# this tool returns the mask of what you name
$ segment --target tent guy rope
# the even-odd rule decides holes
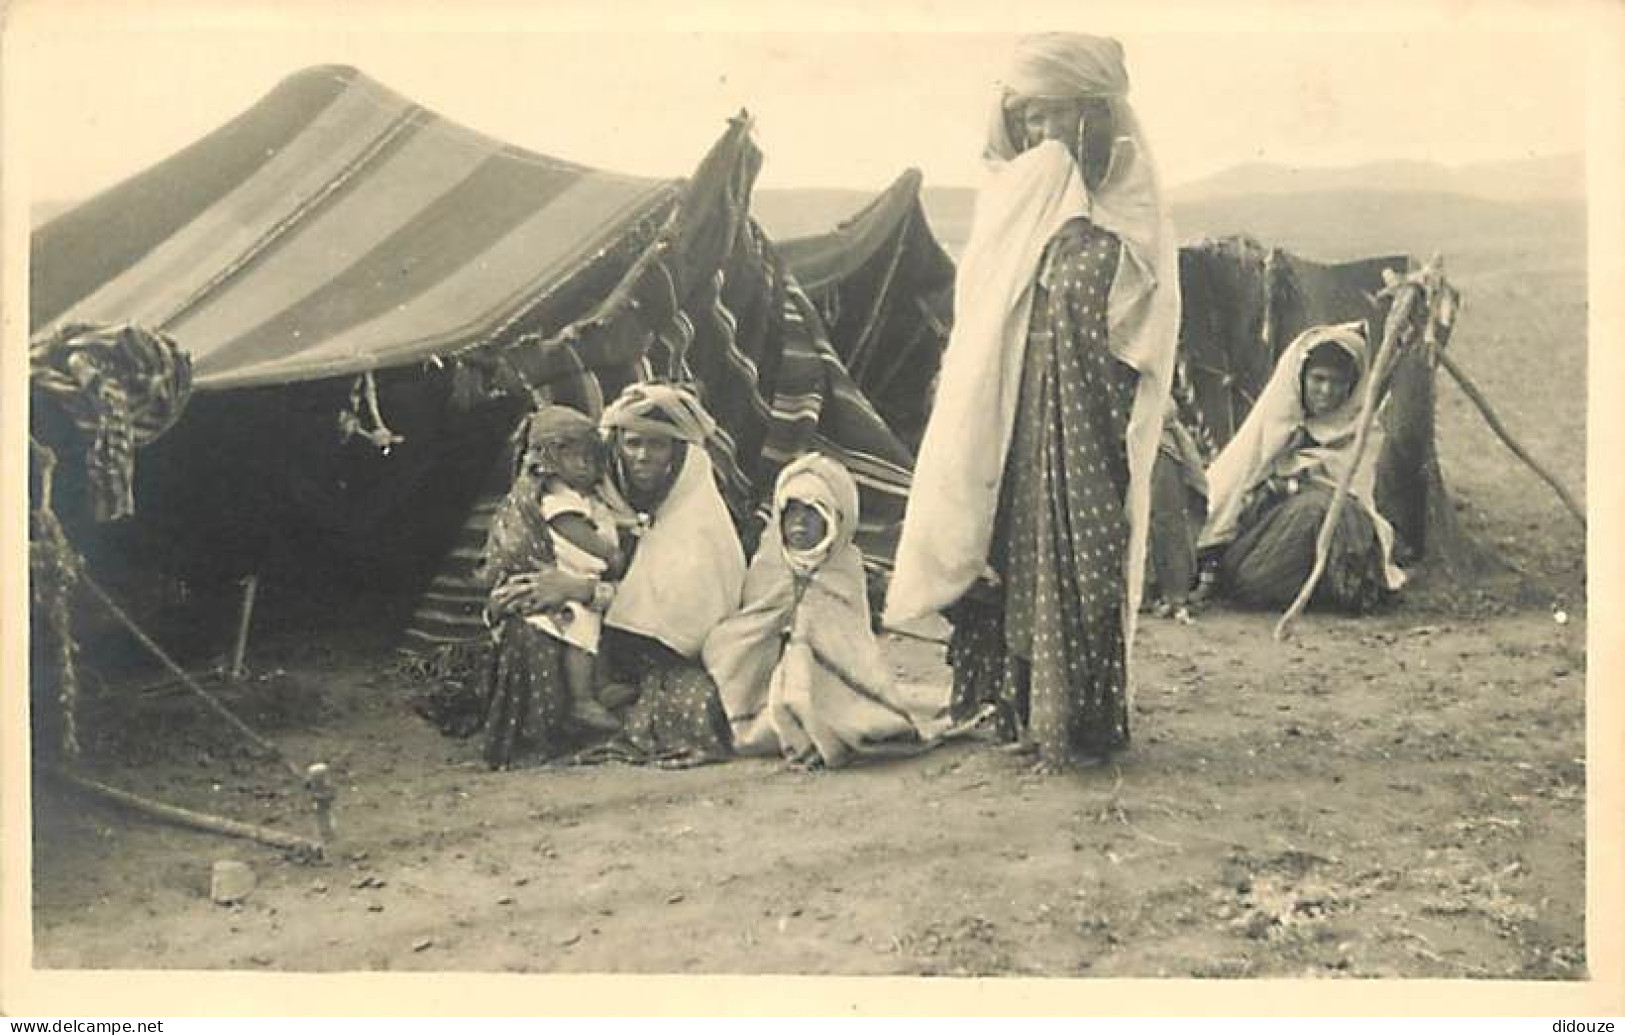
[[[1584,529],[1587,525],[1584,510],[1558,479],[1535,460],[1525,447],[1510,433],[1491,406],[1482,391],[1443,349],[1437,353],[1440,365],[1449,372],[1468,399],[1472,402],[1491,429],[1515,456],[1521,460],[1556,493],[1562,502]]]

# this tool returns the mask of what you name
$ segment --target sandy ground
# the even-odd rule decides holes
[[[1584,975],[1584,614],[1557,623],[1548,605],[1487,606],[1473,619],[1408,606],[1364,621],[1311,616],[1287,646],[1272,642],[1270,614],[1212,611],[1190,627],[1149,618],[1142,626],[1133,749],[1108,769],[1042,778],[984,743],[958,743],[908,761],[809,774],[757,759],[673,773],[618,766],[485,771],[472,741],[447,740],[413,714],[385,647],[348,658],[319,643],[267,644],[260,663],[285,666],[241,702],[296,761],[329,760],[341,774],[340,843],[326,862],[304,865],[260,846],[152,823],[37,778],[35,792],[35,963],[38,967],[1134,976],[1357,976],[1574,978]],[[120,764],[99,769],[110,781],[176,803],[302,832],[313,829],[302,790],[273,766],[250,760],[187,697],[150,694],[100,736]],[[208,896],[210,865],[223,857],[249,862],[259,885],[240,905],[216,906]],[[939,648],[900,639],[889,644],[902,680],[945,683]]]

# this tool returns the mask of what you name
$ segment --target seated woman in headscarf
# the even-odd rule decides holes
[[[586,732],[572,722],[558,641],[522,619],[525,615],[558,607],[566,601],[606,603],[600,647],[609,676],[621,685],[603,692],[604,703],[623,709],[622,732],[603,753],[634,761],[702,762],[730,755],[728,731],[715,686],[696,658],[707,634],[737,606],[744,575],[744,556],[702,443],[716,425],[689,391],[671,385],[634,384],[606,409],[600,422],[609,439],[609,470],[600,494],[624,527],[630,527],[626,573],[617,587],[567,575],[555,565],[536,571],[534,556],[551,550],[532,488],[517,483],[493,522],[486,567],[494,586],[490,609],[501,623],[487,718],[486,759],[494,766],[506,765],[527,752],[549,759],[581,747]],[[523,557],[525,565],[510,575],[510,557]]]
[[[715,422],[690,390],[669,384],[631,384],[602,414],[601,427],[608,437],[610,472],[602,495],[623,523],[634,527],[627,569],[604,619],[603,648],[612,675],[636,688],[637,697],[624,714],[622,733],[608,747],[608,754],[630,761],[693,764],[725,758],[731,754],[729,732],[714,683],[699,661],[700,650],[711,631],[738,606],[745,573],[744,553],[704,445],[716,431]]]
[[[929,729],[943,725],[947,714],[924,714],[932,707],[922,699],[913,709],[899,692],[872,629],[862,554],[852,541],[859,519],[859,494],[851,475],[838,461],[812,453],[785,466],[776,483],[772,519],[746,576],[743,607],[709,634],[701,656],[718,687],[731,728],[735,751],[743,755],[780,755],[797,764],[838,767],[858,757],[914,753],[931,744]]]
[[[1278,607],[1292,602],[1314,565],[1317,538],[1341,477],[1353,461],[1353,444],[1368,372],[1368,346],[1358,324],[1310,328],[1287,347],[1249,416],[1209,469],[1210,513],[1199,544],[1203,556],[1202,597],[1215,592],[1248,604]],[[1372,504],[1375,460],[1381,445],[1373,439],[1350,483],[1350,494],[1332,538],[1327,565],[1311,602],[1357,613],[1369,610],[1388,592],[1400,589],[1406,577],[1392,562],[1393,530]]]

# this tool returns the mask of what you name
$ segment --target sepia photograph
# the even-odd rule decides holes
[[[1618,701],[1598,713],[1596,583],[1598,445],[1600,306],[1612,314],[1618,210],[1619,18],[1607,5],[1421,5],[1389,20],[1340,5],[1217,5],[1147,16],[1054,5],[999,25],[958,5],[896,13],[694,18],[511,6],[38,3],[13,4],[3,22],[6,264],[6,715],[8,965],[42,973],[576,975],[1083,979],[1173,979],[1242,990],[1250,979],[1298,979],[1302,1008],[1387,978],[1454,982],[1457,1013],[1500,982],[1551,989],[1620,982],[1618,921],[1594,896],[1620,884],[1617,781],[1600,810],[1597,750],[1619,753]]]

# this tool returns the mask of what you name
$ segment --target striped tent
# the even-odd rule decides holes
[[[570,402],[591,413],[628,381],[659,375],[693,380],[723,427],[710,446],[725,495],[747,539],[771,477],[794,454],[817,447],[847,462],[864,488],[863,544],[876,571],[885,570],[906,494],[911,457],[857,388],[829,343],[819,314],[747,212],[759,160],[745,117],[736,118],[686,182],[616,175],[516,148],[453,123],[346,67],[318,67],[294,74],[240,116],[175,155],[38,228],[33,237],[30,326],[37,338],[67,324],[138,324],[169,335],[191,359],[193,396],[176,428],[143,452],[136,476],[136,517],[104,531],[109,544],[217,574],[270,573],[299,562],[335,582],[346,568],[370,580],[408,571],[431,585],[410,623],[410,642],[421,647],[465,642],[481,634],[471,570],[491,501],[510,475],[504,447],[519,417],[540,398]]]
[[[348,68],[319,67],[293,75],[246,112],[181,152],[40,228],[32,245],[31,328],[64,321],[137,323],[168,333],[191,354],[196,388],[206,391],[296,382],[413,364],[500,336],[582,275],[593,259],[643,221],[660,219],[675,199],[676,184],[610,174],[515,148],[448,121]]]

